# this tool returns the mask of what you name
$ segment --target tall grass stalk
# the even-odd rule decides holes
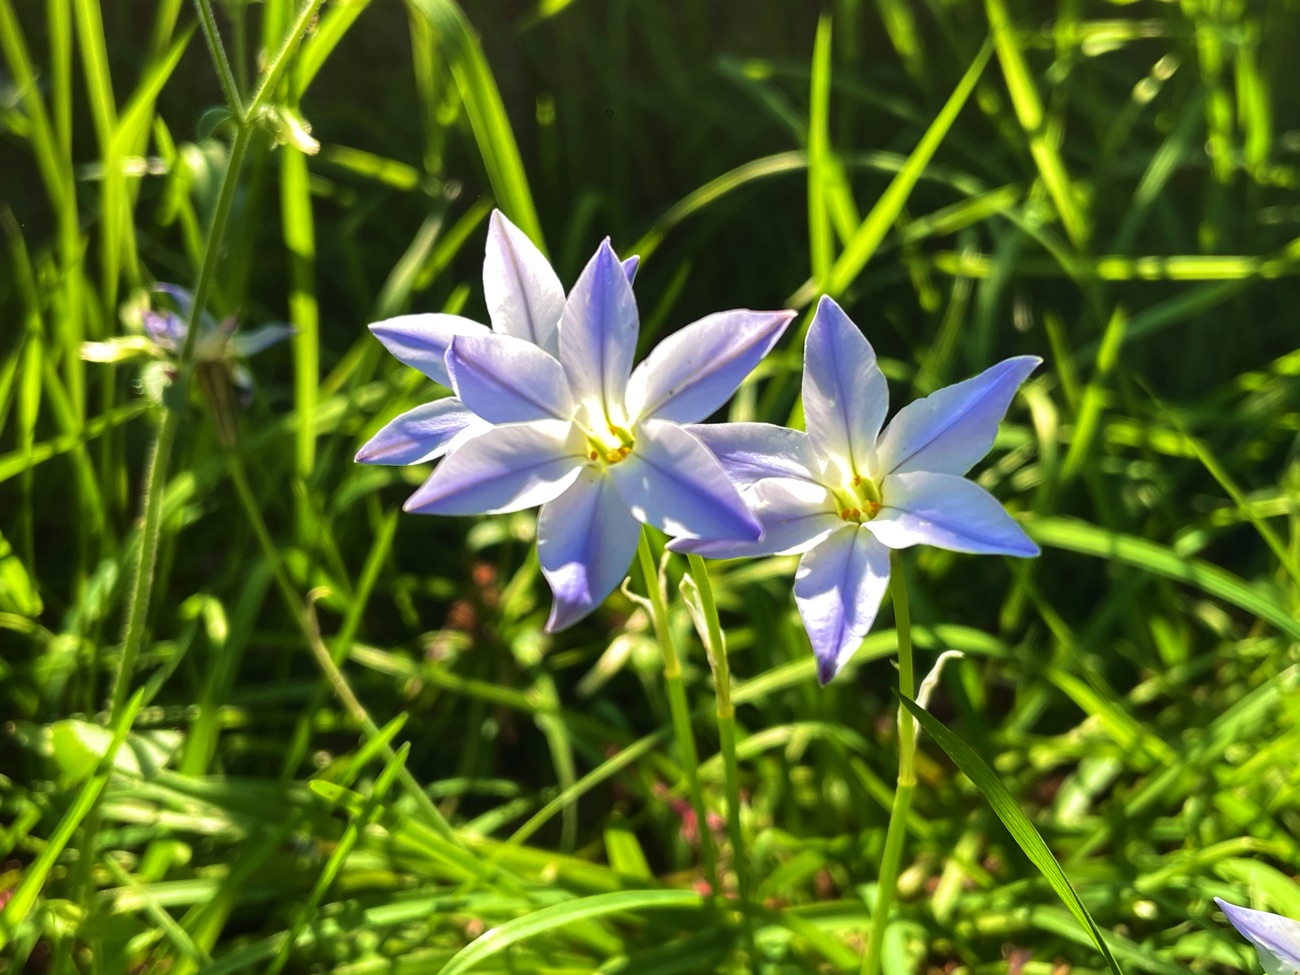
[[[160,535],[163,497],[174,442],[184,414],[193,368],[193,359],[201,318],[213,285],[223,238],[232,208],[240,171],[257,123],[257,114],[268,98],[323,0],[308,0],[281,49],[268,65],[251,104],[245,111],[233,81],[229,61],[222,46],[210,0],[194,0],[234,117],[235,131],[203,253],[187,329],[168,406],[164,412],[148,463],[144,488],[141,539],[132,573],[121,659],[111,695],[111,714],[120,713],[129,692],[131,676],[142,644],[147,621]]]
[[[916,721],[907,710],[900,706],[898,715],[899,757],[897,781],[888,824],[869,939],[861,970],[862,975],[880,975],[884,941],[899,874],[906,835],[906,822],[916,782],[914,763],[916,744]],[[915,695],[914,669],[908,600],[901,553],[897,550],[890,550],[890,588],[895,616],[898,648],[899,692],[904,699],[913,700]]]
[[[706,632],[706,648],[714,679],[719,740],[724,772],[724,785],[727,801],[727,827],[736,875],[740,908],[746,919],[745,927],[753,959],[753,938],[752,919],[748,910],[751,884],[747,850],[743,838],[738,764],[736,750],[736,731],[735,710],[731,695],[731,678],[726,644],[706,563],[702,557],[691,553],[688,557],[692,578],[695,582]]]
[[[233,451],[227,451],[226,456],[231,477],[242,506],[285,604],[322,672],[342,702],[351,719],[360,726],[367,743],[378,744],[380,754],[389,765],[396,760],[396,752],[384,737],[367,710],[358,698],[323,641],[311,607],[302,601],[293,585],[276,544],[267,527],[248,481],[242,458]],[[403,762],[398,764],[397,774],[403,786],[416,802],[424,817],[444,837],[454,840],[454,833],[450,825]]]
[[[691,715],[684,684],[682,667],[676,648],[666,603],[665,587],[656,566],[647,531],[643,529],[638,548],[638,558],[651,610],[652,623],[664,658],[664,680],[668,696],[672,725],[691,804],[697,820],[701,856],[706,877],[715,895],[719,893],[716,854],[707,822],[707,813],[698,774],[699,762],[691,724]]]

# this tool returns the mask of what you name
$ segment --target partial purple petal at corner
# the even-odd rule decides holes
[[[398,466],[421,463],[436,459],[451,450],[457,437],[487,430],[491,425],[479,418],[454,397],[447,397],[415,408],[396,417],[383,427],[360,449],[355,458],[357,462],[381,465]]]
[[[553,608],[546,626],[547,632],[558,632],[576,623],[597,607],[623,580],[637,548],[641,527],[617,493],[610,478],[596,468],[586,467],[565,492],[542,507],[537,526],[538,555],[542,570],[554,594]]]
[[[1239,933],[1254,945],[1259,953],[1261,963],[1269,975],[1289,975],[1300,970],[1300,922],[1284,916],[1234,905],[1216,897],[1215,901]],[[1266,957],[1265,952],[1274,957]]]
[[[1039,548],[994,497],[974,482],[955,475],[924,472],[913,472],[886,476],[881,488],[884,506],[877,516],[867,524],[868,529],[887,547],[898,549],[918,544],[926,544],[958,552],[1034,557],[1040,554]]]
[[[419,370],[432,380],[445,386],[452,385],[445,365],[445,356],[453,338],[459,335],[477,335],[489,333],[488,327],[459,316],[435,313],[398,316],[371,324],[369,328],[379,341],[400,361]]]
[[[1023,356],[1004,360],[973,378],[941,389],[923,399],[912,402],[899,412],[884,431],[877,446],[878,467],[880,474],[926,471],[957,475],[965,474],[992,447],[998,427],[1019,387],[1042,360],[1034,356]]]
[[[635,427],[635,446],[627,458],[608,469],[619,494],[637,519],[671,534],[717,539],[756,540],[762,535],[760,526],[714,456],[696,439],[680,427],[667,421],[647,420]]]
[[[796,574],[794,593],[797,605],[814,650],[819,682],[824,686],[837,674],[857,650],[873,625],[889,581],[889,551],[868,532],[857,526],[847,526],[832,534],[802,557]]]
[[[634,255],[621,262],[621,266],[629,283],[634,283],[640,260],[639,255]]]
[[[403,509],[412,513],[455,515],[504,513],[533,507],[554,499],[576,480],[584,461],[585,438],[570,423],[554,420],[496,426],[465,441],[441,463],[427,481],[408,500]]]
[[[779,339],[795,315],[793,311],[762,312],[735,310],[711,315],[677,331],[658,344],[632,374],[627,385],[627,409],[633,418],[658,418],[688,424],[703,420],[723,405]]]

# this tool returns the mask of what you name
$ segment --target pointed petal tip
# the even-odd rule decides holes
[[[555,599],[543,631],[549,635],[561,632],[575,625],[594,611],[597,607],[593,605],[584,608],[573,604],[564,604]]]
[[[834,659],[822,657],[818,657],[817,662],[817,678],[820,686],[825,687],[838,674],[838,668]]]

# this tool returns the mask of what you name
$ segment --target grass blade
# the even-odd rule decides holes
[[[1087,930],[1114,975],[1124,975],[1099,929],[1075,891],[1046,843],[1010,793],[980,756],[949,729],[916,703],[899,695],[900,704],[909,711],[925,730],[944,750],[963,773],[975,784],[1016,842],[1042,874],[1082,927]]]
[[[439,975],[458,975],[469,970],[480,962],[523,940],[557,930],[569,924],[617,913],[669,909],[697,909],[704,906],[705,900],[700,894],[685,890],[632,890],[596,895],[544,908],[496,927],[473,942],[451,959]]]

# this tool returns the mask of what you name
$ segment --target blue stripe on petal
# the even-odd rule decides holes
[[[671,534],[717,539],[756,540],[761,536],[761,527],[716,459],[699,441],[677,425],[662,420],[646,420],[635,427],[635,445],[628,457],[608,469],[620,496],[638,519]]]
[[[513,336],[490,334],[455,337],[446,356],[447,371],[458,396],[471,410],[492,423],[510,423],[549,419],[569,420],[574,412],[565,372],[559,362],[528,341]]]
[[[428,481],[409,498],[403,508],[413,513],[456,515],[505,513],[537,506],[555,498],[575,480],[584,464],[585,437],[572,424],[556,420],[498,425],[464,442],[434,470]]]
[[[989,451],[994,441],[999,423],[1004,416],[1017,389],[1042,360],[1033,356],[1022,356],[1003,361],[973,378],[944,388],[903,408],[884,431],[877,445],[878,466],[880,474],[926,471],[958,475],[964,474]]]
[[[560,359],[570,379],[573,395],[580,404],[592,403],[613,420],[623,422],[623,400],[634,357],[639,330],[639,320],[632,287],[607,238],[584,269],[569,295],[560,324],[559,351]]]
[[[841,469],[840,474],[846,481],[854,475],[870,477],[875,474],[875,442],[888,409],[888,387],[872,347],[860,330],[831,298],[822,297],[805,341],[805,358],[802,395],[808,435],[819,457]]]
[[[497,209],[491,214],[483,271],[484,293],[493,330],[499,334],[511,335],[530,342],[553,356],[558,353],[558,327],[565,303],[563,287],[548,261],[527,235],[513,224]]]
[[[796,575],[794,590],[795,599],[816,657],[819,683],[826,685],[854,654],[873,625],[889,581],[889,551],[868,532],[857,526],[847,526],[835,532],[802,556]]]
[[[925,472],[912,472],[887,476],[881,486],[884,508],[866,525],[884,544],[892,548],[903,548],[918,544],[926,544],[954,551],[978,554],[1000,554],[1023,557],[1038,556],[1039,549],[994,497],[974,482],[954,475]]]
[[[419,370],[432,380],[445,386],[451,385],[445,365],[445,355],[453,338],[459,335],[476,335],[489,333],[488,327],[458,316],[443,314],[411,314],[388,319],[371,324],[369,328],[379,341],[400,361]]]
[[[658,418],[686,424],[700,421],[720,408],[779,339],[796,313],[789,311],[761,312],[734,310],[711,315],[679,330],[662,341],[637,368],[628,381],[626,403],[631,418]]]
[[[455,397],[447,397],[415,408],[396,417],[383,427],[358,451],[355,460],[361,463],[395,466],[423,463],[440,457],[450,449],[455,439],[469,431],[484,431],[490,426],[470,411]]]
[[[587,466],[568,490],[542,507],[537,526],[538,555],[542,570],[553,592],[554,604],[546,626],[547,632],[557,632],[574,624],[594,610],[624,579],[638,544],[641,528],[604,472]]]

